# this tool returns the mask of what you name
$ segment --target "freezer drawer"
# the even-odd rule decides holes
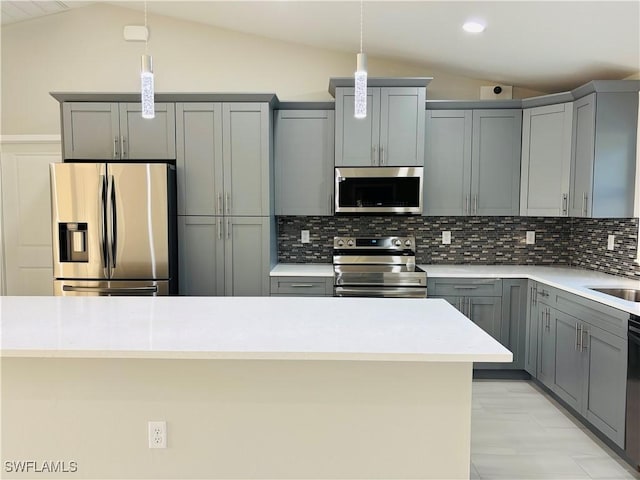
[[[54,295],[59,296],[158,296],[169,295],[169,281],[96,281],[74,280],[54,280]]]

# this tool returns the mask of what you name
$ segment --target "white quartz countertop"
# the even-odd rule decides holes
[[[1,356],[6,357],[147,358],[208,358],[231,359],[402,361],[447,362],[511,362],[513,354],[442,299],[396,299],[311,297],[0,297]]]
[[[636,315],[640,315],[640,303],[623,300],[613,296],[591,290],[590,287],[629,288],[640,289],[640,280],[634,280],[584,269],[566,267],[534,266],[464,265],[419,265],[427,274],[428,278],[525,278],[544,283],[550,286],[558,288]],[[333,266],[329,264],[278,264],[271,272],[271,276],[333,276]]]

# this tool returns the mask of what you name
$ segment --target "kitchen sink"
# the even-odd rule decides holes
[[[616,297],[625,300],[635,302],[640,302],[640,289],[620,288],[589,288],[592,290]]]

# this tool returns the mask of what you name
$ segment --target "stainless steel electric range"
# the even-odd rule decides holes
[[[411,236],[402,237],[391,236],[389,237],[335,237],[333,251],[334,283],[334,296],[413,298],[427,298],[427,273],[416,266],[416,249],[415,238]]]

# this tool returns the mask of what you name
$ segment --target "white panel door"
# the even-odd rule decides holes
[[[49,164],[61,161],[60,145],[25,145],[21,144],[3,148],[0,163],[2,170],[2,219],[5,267],[4,286],[4,293],[8,295],[53,295],[51,216]]]

